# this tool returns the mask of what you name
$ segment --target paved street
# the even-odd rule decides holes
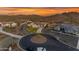
[[[17,35],[10,33],[9,33],[5,31],[4,32],[2,27],[0,27],[0,33],[2,33],[2,34],[10,36],[16,38],[20,39],[24,36]]]
[[[62,43],[70,46],[76,48],[77,47],[78,37],[75,36],[77,35],[66,34],[68,33],[63,33],[55,31],[45,30],[43,33],[49,34],[57,38],[57,40],[62,42]],[[10,39],[9,37],[5,39],[0,42],[0,48],[7,48],[13,41],[13,39]],[[8,33],[2,30],[1,26],[0,29],[0,33],[4,33],[2,34],[6,35],[16,38],[20,39],[24,36],[15,35],[15,34]]]
[[[0,51],[3,50],[7,50],[8,49],[10,45],[18,42],[18,39],[21,39],[23,36],[13,34],[3,31],[2,27],[0,27],[0,33],[8,36],[4,38],[4,39],[0,41]],[[14,38],[16,38],[17,39],[12,39]],[[13,38],[12,38],[12,37],[13,37]]]
[[[45,32],[43,33],[49,34],[56,37],[57,38],[59,38],[57,39],[67,45],[77,48],[78,39],[79,38],[75,36],[77,35],[75,35],[64,33],[59,32],[55,31],[51,30],[53,31],[49,30],[42,31]]]

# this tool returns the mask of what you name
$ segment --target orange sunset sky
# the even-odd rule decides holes
[[[54,8],[56,7],[52,8],[37,8],[39,7],[35,8],[14,8],[8,7],[10,8],[6,7],[7,8],[3,7],[3,9],[1,6],[0,11],[0,15],[30,15],[34,14],[38,15],[45,16],[53,14],[58,14],[66,12],[79,12],[79,8],[69,8],[61,7],[59,8],[60,7],[56,8],[58,7]]]

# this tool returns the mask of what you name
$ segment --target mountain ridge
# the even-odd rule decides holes
[[[60,22],[59,23],[63,22],[67,22],[78,23],[79,25],[79,13],[77,12],[67,12],[69,13],[65,12],[67,13],[58,14],[47,16],[43,16],[32,14],[34,15],[0,15],[0,22],[3,21],[11,21],[18,22],[23,22],[29,20],[36,22],[42,21],[49,22],[58,22],[56,23]],[[19,21],[19,20],[20,20],[21,21]]]

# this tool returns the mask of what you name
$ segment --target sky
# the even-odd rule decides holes
[[[79,8],[71,8],[73,7],[69,8],[63,8],[65,7],[61,8],[63,7],[57,8],[58,7],[54,8],[56,7],[52,8],[44,8],[38,7],[40,8],[36,7],[38,8],[29,7],[31,8],[25,8],[21,7],[23,8],[19,7],[21,8],[16,7],[18,8],[13,7],[15,8],[7,7],[0,7],[0,15],[32,15],[33,14],[37,15],[46,16],[54,14],[58,14],[66,12],[79,12]]]

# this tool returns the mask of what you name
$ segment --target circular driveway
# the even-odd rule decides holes
[[[32,51],[76,51],[77,49],[71,47],[67,45],[66,45],[58,40],[57,41],[57,37],[56,39],[55,37],[48,34],[30,34],[30,35],[25,36],[19,41],[19,45],[23,50]],[[39,37],[39,35],[43,37],[40,38],[43,39],[43,41],[46,41],[42,43],[39,43],[41,41],[42,42],[42,40],[40,40]],[[38,37],[36,37],[37,35]],[[34,39],[34,37],[35,37],[35,38]]]

